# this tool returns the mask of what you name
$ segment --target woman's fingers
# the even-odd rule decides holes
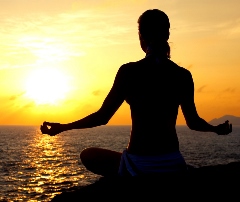
[[[51,132],[52,134],[52,129],[51,131],[52,127],[53,125],[54,127],[54,123],[52,123],[44,121],[40,128],[40,129],[43,134],[47,134],[52,135]]]
[[[220,135],[227,135],[232,132],[232,125],[231,123],[230,125],[228,120],[226,121],[222,124],[220,124],[221,128]]]
[[[49,122],[44,121],[43,124],[44,126],[48,126],[53,127],[51,126],[55,124],[56,123]]]
[[[231,133],[232,131],[232,124],[228,124],[227,129],[227,134]]]
[[[229,124],[229,123],[228,119],[226,122],[225,120],[226,128],[226,133],[228,134],[232,132],[232,124]]]
[[[232,125],[231,123],[230,125],[228,120],[223,123],[218,125],[217,128],[217,134],[220,135],[227,135],[232,132]]]
[[[47,134],[49,129],[48,129],[47,125],[43,125],[45,124],[41,125],[40,129],[43,134]]]
[[[230,124],[230,134],[232,131],[232,124]]]

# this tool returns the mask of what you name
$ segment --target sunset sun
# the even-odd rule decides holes
[[[26,96],[30,99],[31,99],[37,104],[56,104],[60,101],[66,98],[66,94],[69,90],[68,77],[62,72],[58,69],[52,68],[40,68],[30,72],[30,73],[26,81]]]

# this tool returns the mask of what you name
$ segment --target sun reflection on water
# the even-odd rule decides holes
[[[93,146],[97,147],[102,146],[111,149],[118,148],[119,151],[127,142],[129,134],[129,127],[123,129],[126,130],[126,138],[122,136],[115,136],[120,132],[114,128],[107,127],[83,130],[80,135],[78,131],[67,131],[62,134],[52,137],[41,134],[38,126],[1,126],[0,131],[0,201],[6,201],[10,202],[15,201],[49,202],[56,195],[64,191],[89,184],[95,182],[99,177],[86,169],[82,164],[79,157],[80,152],[87,147]],[[113,137],[117,144],[112,144]]]
[[[65,142],[61,136],[50,137],[50,136],[41,134],[40,131],[37,130],[35,135],[30,144],[24,148],[23,152],[25,156],[21,164],[20,169],[17,173],[17,177],[12,177],[12,181],[21,181],[22,183],[18,188],[18,192],[21,193],[15,200],[24,200],[24,195],[31,195],[31,201],[45,201],[49,200],[62,191],[75,186],[79,186],[79,180],[85,178],[84,172],[79,165],[79,160],[77,160],[77,156],[79,156],[79,153],[75,153],[69,154],[69,151],[63,148],[66,148]]]

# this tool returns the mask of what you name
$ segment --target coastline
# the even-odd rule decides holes
[[[153,200],[160,197],[168,197],[168,200],[177,197],[177,200],[182,199],[190,199],[194,194],[201,198],[205,199],[211,197],[216,200],[216,198],[222,199],[223,194],[227,196],[228,200],[236,194],[233,190],[237,188],[236,183],[238,183],[240,179],[240,162],[232,162],[232,163],[210,166],[202,166],[204,167],[190,169],[187,173],[177,174],[163,174],[156,176],[124,178],[116,177],[108,178],[102,177],[97,181],[89,185],[80,187],[73,188],[64,191],[60,194],[55,196],[50,202],[75,201],[91,201],[95,200],[114,201],[122,201],[128,199],[141,200],[145,198]],[[179,193],[176,197],[175,193]]]

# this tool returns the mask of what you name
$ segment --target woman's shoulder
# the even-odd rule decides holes
[[[168,62],[170,66],[174,67],[180,71],[185,72],[190,72],[188,69],[182,66],[181,66],[173,61],[169,59],[168,58]]]
[[[149,69],[149,60],[146,58],[144,58],[137,61],[128,62],[122,65],[119,69],[120,72],[123,73],[131,73],[141,72],[141,68],[145,73],[147,66]],[[166,61],[161,62],[162,67],[161,67],[158,69],[164,68],[161,70],[166,69],[164,70],[169,71],[173,74],[174,74],[174,71],[178,76],[182,77],[186,76],[187,77],[191,76],[191,72],[186,68],[179,65],[173,61],[169,59],[164,60]]]
[[[126,63],[121,66],[121,68],[126,68],[124,69],[128,68],[132,68],[136,67],[140,65],[143,65],[145,61],[145,58],[135,61],[131,61]]]
[[[123,74],[128,74],[132,72],[133,73],[139,70],[140,70],[140,66],[143,66],[144,60],[145,59],[140,59],[142,60],[128,62],[121,65],[118,71],[119,72]]]
[[[190,71],[191,70],[189,70],[186,68],[177,64],[171,60],[168,60],[168,61],[170,68],[168,68],[172,70],[174,69],[176,73],[177,74],[182,78],[187,78],[185,77],[189,78],[193,76],[192,75]]]

